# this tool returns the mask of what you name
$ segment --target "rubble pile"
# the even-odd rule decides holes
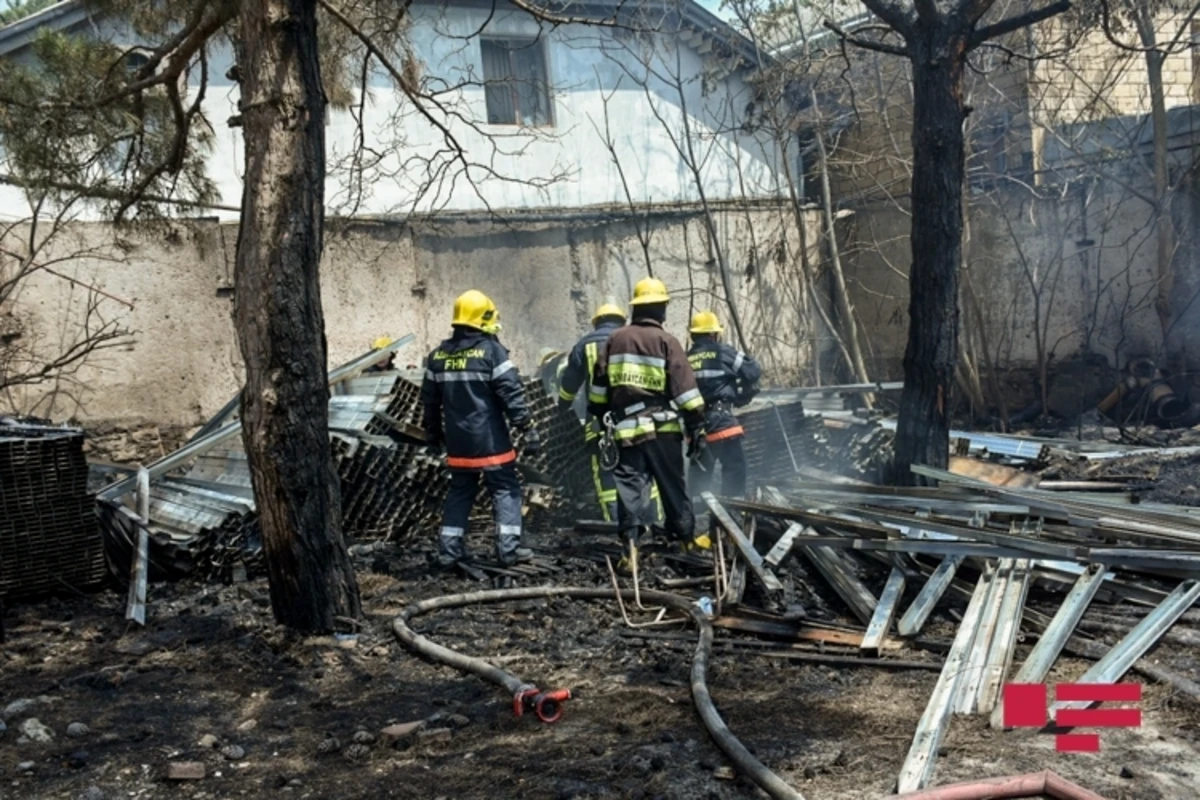
[[[344,530],[351,538],[404,540],[437,523],[449,485],[449,474],[440,455],[431,452],[422,444],[420,389],[415,376],[394,372],[363,375],[335,384],[330,401],[330,447],[341,486]],[[198,454],[185,468],[151,481],[150,533],[151,537],[150,574],[151,580],[190,575],[227,580],[236,566],[255,574],[263,569],[261,537],[255,512],[249,463],[239,441],[232,440]],[[530,506],[530,524],[549,524],[569,509],[571,492],[590,491],[590,466],[583,448],[583,430],[576,417],[545,395],[537,379],[525,383],[534,423],[547,442],[542,453],[521,463],[536,473],[536,482],[552,483],[558,491],[540,490]],[[127,502],[101,498],[99,514],[113,564],[129,564],[139,524]],[[485,526],[491,515],[482,490],[474,517]]]
[[[1138,484],[1111,480],[1060,480],[1065,462],[1099,466],[1136,455],[1133,447],[953,431],[949,470],[912,467],[934,486],[911,488],[876,485],[833,470],[823,476],[801,467],[799,476],[762,487],[756,501],[703,495],[733,559],[717,572],[715,626],[780,641],[820,643],[822,657],[916,668],[900,659],[930,649],[923,636],[937,608],[954,604],[959,622],[942,665],[899,777],[901,792],[929,786],[952,715],[979,715],[1001,730],[1004,685],[1043,683],[1061,654],[1094,661],[1077,683],[1116,683],[1133,670],[1200,701],[1200,687],[1184,675],[1142,658],[1165,636],[1195,642],[1196,632],[1182,629],[1187,611],[1200,597],[1200,520],[1187,507],[1139,501]],[[850,447],[870,447],[882,426],[862,424]],[[818,429],[831,420],[809,420],[810,442]],[[1092,638],[1098,631],[1116,635],[1115,644]],[[673,576],[664,586],[688,585]]]
[[[83,589],[96,586],[104,578],[104,551],[93,510],[95,497],[87,492],[88,469],[83,452],[83,431],[76,429],[22,423],[0,418],[0,597],[16,598],[63,590],[64,586]]]

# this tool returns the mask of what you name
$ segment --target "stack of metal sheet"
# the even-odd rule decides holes
[[[569,497],[588,501],[594,492],[589,459],[585,448],[584,429],[575,413],[569,408],[560,408],[557,399],[547,396],[539,379],[525,380],[525,397],[533,418],[533,424],[543,438],[544,445],[542,454],[522,459],[526,464],[556,481]]]
[[[738,418],[745,430],[744,448],[747,461],[747,473],[750,484],[768,484],[793,476],[805,459],[800,448],[806,437],[810,426],[806,419],[803,405],[797,401],[784,404],[773,404],[739,413]]]
[[[344,531],[353,538],[405,539],[436,526],[449,486],[449,473],[442,458],[418,443],[422,440],[420,390],[415,376],[398,373],[374,373],[336,383],[330,401],[330,447],[340,482]],[[252,569],[262,565],[262,549],[247,458],[237,439],[231,439],[199,454],[179,473],[153,479],[151,493],[151,577],[192,573],[211,578],[227,578],[234,564],[240,561]],[[535,425],[546,441],[543,453],[522,462],[568,489],[591,493],[590,468],[583,446],[583,430],[576,416],[544,395],[536,379],[526,382],[527,398]],[[136,537],[138,521],[125,505],[103,500],[101,515],[116,562],[126,562]],[[537,520],[569,504],[561,493],[543,493],[531,511]],[[481,492],[473,516],[478,521],[490,519],[490,504]]]
[[[88,589],[103,581],[105,570],[103,543],[96,524],[95,497],[87,492],[88,469],[83,453],[83,431],[76,429],[0,422],[0,596],[25,597],[69,588]]]

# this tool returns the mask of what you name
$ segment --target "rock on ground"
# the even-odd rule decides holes
[[[22,723],[19,728],[21,735],[33,742],[44,743],[51,742],[54,738],[54,732],[36,718],[29,718]]]

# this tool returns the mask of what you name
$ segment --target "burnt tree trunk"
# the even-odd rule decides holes
[[[236,324],[247,376],[242,398],[243,438],[250,466],[269,574],[271,601],[276,621],[296,630],[321,632],[333,630],[338,617],[359,617],[361,609],[358,588],[342,533],[340,491],[329,448],[325,340],[319,281],[324,215],[323,199],[325,171],[324,98],[319,69],[316,0],[246,0],[241,4],[238,51],[245,153],[245,182],[235,266]]]
[[[895,482],[908,485],[925,483],[910,471],[910,465],[921,464],[944,469],[948,462],[949,433],[948,402],[956,367],[958,327],[958,273],[962,254],[965,109],[962,88],[968,34],[942,21],[918,25],[910,41],[914,91],[912,209],[909,327],[904,363],[904,378],[894,456]]]

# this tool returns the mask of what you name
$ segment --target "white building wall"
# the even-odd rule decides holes
[[[605,104],[613,144],[634,202],[668,203],[699,200],[696,180],[671,139],[686,147],[680,93],[687,108],[694,160],[699,166],[708,200],[773,197],[780,195],[778,153],[771,140],[740,132],[741,118],[753,94],[741,74],[721,74],[714,59],[699,54],[674,32],[637,40],[608,28],[586,25],[548,26],[521,12],[495,12],[485,9],[420,2],[411,7],[409,40],[424,90],[438,98],[423,104],[464,151],[459,161],[448,136],[426,118],[381,69],[371,76],[362,115],[362,136],[371,153],[358,181],[351,167],[359,136],[358,109],[329,111],[327,213],[346,216],[405,215],[413,212],[556,208],[628,203],[626,192],[605,141]],[[487,124],[480,36],[540,36],[545,43],[555,125],[539,130]],[[222,44],[210,51],[205,113],[216,135],[208,173],[219,189],[221,205],[238,208],[241,200],[243,165],[241,130],[227,124],[237,112],[237,86],[224,76],[234,61],[229,46]],[[124,25],[100,20],[79,29],[111,41],[131,43]],[[18,189],[1,187],[0,214],[20,216],[25,204]],[[234,210],[217,210],[222,219],[237,218]],[[649,74],[643,60],[652,61],[655,74]]]

